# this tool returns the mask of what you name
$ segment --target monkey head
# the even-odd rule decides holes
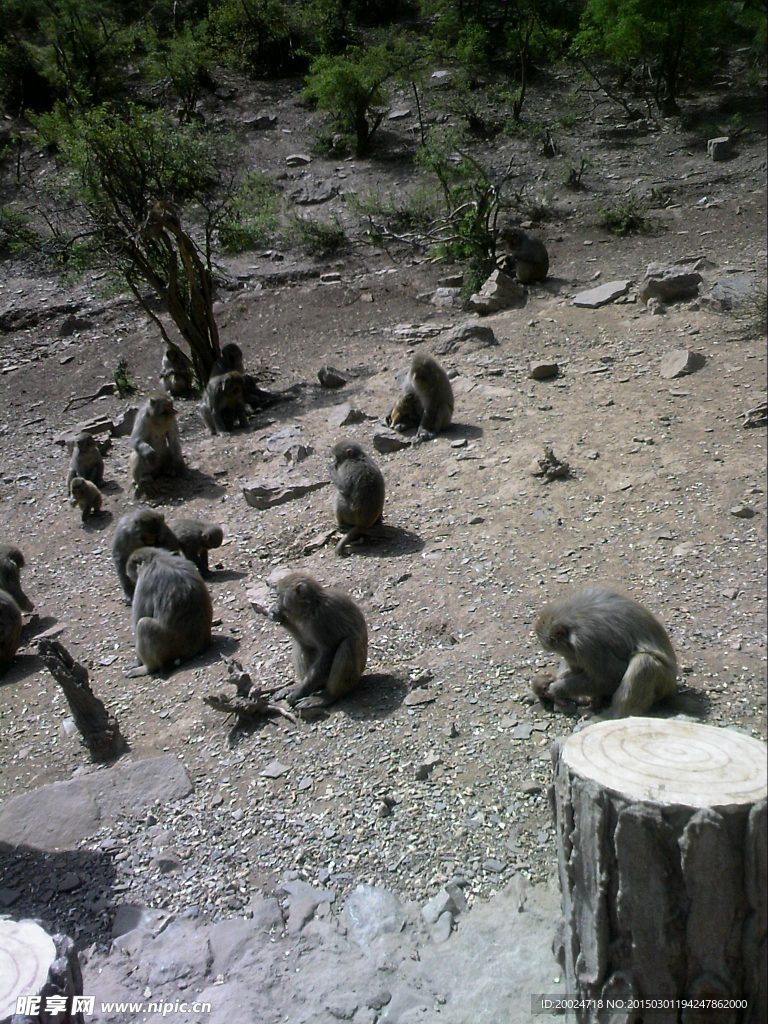
[[[20,570],[16,560],[10,557],[0,558],[0,590],[4,590],[11,596],[22,611],[31,612],[35,608],[33,604],[23,591],[20,582]]]
[[[157,421],[166,421],[169,425],[174,419],[176,415],[176,411],[172,400],[166,396],[162,395],[155,395],[150,398],[148,404],[148,411],[151,418]]]
[[[361,446],[353,442],[344,441],[336,443],[332,450],[332,454],[333,464],[337,467],[347,460],[365,460],[367,457],[365,452]]]
[[[237,343],[227,343],[222,347],[220,357],[220,364],[230,371],[235,370],[242,373],[244,369],[244,364],[242,351]]]
[[[534,630],[539,641],[544,649],[566,658],[574,654],[574,648],[570,628],[564,623],[555,618],[546,607],[539,615],[534,625]]]
[[[269,586],[273,596],[273,602],[266,613],[270,620],[285,625],[303,622],[312,616],[316,607],[322,602],[323,591],[321,585],[309,575],[297,572],[288,574]]]
[[[97,451],[100,455],[100,449],[94,437],[89,433],[84,431],[79,433],[74,443],[74,449],[80,454],[85,454],[90,452]]]

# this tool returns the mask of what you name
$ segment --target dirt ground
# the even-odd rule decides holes
[[[393,257],[356,238],[327,266],[287,253],[239,257],[225,267],[239,288],[220,292],[221,341],[236,341],[270,388],[305,383],[297,399],[278,405],[229,437],[208,438],[190,400],[176,402],[189,477],[163,486],[151,504],[166,513],[221,522],[227,538],[213,560],[214,642],[209,652],[162,678],[124,679],[133,657],[130,623],[108,552],[118,516],[138,506],[127,483],[128,438],[116,438],[106,459],[105,517],[85,527],[66,501],[67,454],[52,438],[94,414],[114,415],[157,389],[161,348],[156,330],[129,302],[103,299],[98,279],[69,287],[18,266],[1,266],[5,331],[0,337],[0,514],[3,541],[19,544],[28,560],[22,584],[36,606],[21,652],[0,685],[0,798],[87,770],[84,753],[63,727],[69,709],[35,654],[34,636],[58,624],[62,643],[89,668],[95,690],[118,717],[136,760],[165,750],[179,754],[196,784],[190,800],[114,832],[121,896],[172,909],[195,904],[218,914],[243,908],[255,887],[268,891],[287,872],[316,884],[384,884],[411,899],[427,898],[447,877],[465,876],[471,898],[492,894],[515,872],[540,881],[554,869],[553,829],[546,794],[550,742],[572,730],[577,718],[544,709],[529,696],[532,677],[552,664],[530,630],[538,608],[566,589],[600,581],[618,585],[663,619],[679,656],[682,703],[659,714],[680,712],[766,737],[765,428],[743,429],[742,415],[766,397],[765,310],[716,313],[697,303],[680,303],[653,317],[635,297],[593,311],[572,306],[573,294],[607,280],[640,280],[648,263],[702,257],[707,281],[752,269],[765,282],[765,137],[747,134],[728,163],[710,162],[703,142],[667,129],[629,137],[605,108],[581,108],[575,126],[560,135],[563,152],[589,156],[589,190],[573,194],[562,187],[564,161],[544,161],[533,142],[499,142],[493,158],[503,163],[514,149],[554,214],[539,230],[550,251],[551,280],[531,290],[525,307],[484,318],[499,346],[463,345],[440,359],[455,376],[455,424],[433,442],[377,458],[386,478],[388,538],[368,541],[341,561],[332,542],[307,556],[306,542],[333,526],[331,488],[262,512],[246,505],[241,486],[255,480],[323,476],[332,444],[342,436],[370,444],[420,337],[429,350],[446,330],[475,316],[427,300],[445,269],[416,254]],[[254,616],[245,594],[279,568],[302,569],[348,590],[364,609],[372,642],[362,690],[319,720],[295,726],[280,720],[239,736],[201,697],[226,688],[222,656],[234,656],[265,686],[291,678],[287,637],[276,625]],[[262,94],[240,94],[225,111],[230,120],[248,108],[275,110],[279,130],[247,137],[247,160],[283,171],[286,154],[308,150],[311,116],[291,93],[273,86]],[[338,193],[324,208],[350,220],[344,193],[408,184],[413,173],[407,162],[313,159],[308,168],[287,170],[286,189],[333,181]],[[651,234],[616,239],[594,226],[596,204],[654,188],[662,195]],[[139,388],[136,400],[104,399],[66,410],[68,402],[110,380],[122,356]],[[659,360],[678,347],[704,354],[704,368],[679,380],[662,380]],[[572,478],[545,484],[528,473],[546,443],[571,464]],[[313,453],[296,467],[288,465],[274,436],[288,428]],[[113,896],[93,885],[87,894],[95,919],[106,933]],[[320,389],[315,373],[330,362],[350,381],[339,393]],[[333,426],[333,408],[346,401],[367,417],[352,427]],[[562,371],[552,382],[530,380],[531,361],[557,361]],[[81,895],[56,894],[50,915],[71,920],[71,901]],[[155,864],[159,850],[174,851],[181,867],[166,875]],[[555,85],[537,100],[543,118],[562,98]],[[6,314],[28,309],[33,325],[15,330]],[[288,769],[276,779],[260,774],[275,760]],[[755,511],[751,519],[731,513],[742,504]],[[318,274],[331,270],[340,280],[324,284]]]

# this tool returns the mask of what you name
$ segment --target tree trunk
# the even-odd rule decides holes
[[[710,1022],[721,1024],[762,1024],[768,1020],[766,954],[766,746],[745,734],[677,719],[665,720],[635,717],[596,723],[556,744],[553,751],[558,854],[563,916],[556,946],[570,997],[598,1001],[576,1010],[576,1021],[618,1024],[647,1021],[659,1024]],[[728,1010],[714,1013],[707,999],[729,999]],[[660,1006],[631,1007],[631,1000],[669,1000]]]
[[[69,937],[59,934],[51,936],[36,923],[28,920],[17,922],[7,919],[0,919],[0,964],[3,970],[0,976],[0,1021],[20,1024],[83,1024],[83,1009],[73,1006],[73,997],[82,996],[83,990],[81,971],[75,945]]]
[[[75,725],[81,735],[83,744],[87,747],[94,761],[103,762],[114,760],[128,748],[126,742],[121,734],[117,720],[105,707],[101,700],[94,695],[91,689],[87,669],[73,659],[70,653],[57,640],[41,639],[38,643],[38,652],[45,665],[63,691],[72,712]]]

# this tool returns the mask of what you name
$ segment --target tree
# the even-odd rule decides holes
[[[699,77],[709,69],[717,47],[725,40],[733,36],[733,6],[726,0],[640,0],[587,0],[579,32],[574,41],[573,53],[583,60],[595,57],[608,59],[616,68],[622,69],[621,78],[625,80],[633,74],[642,89],[649,83],[653,101],[659,109],[667,113],[676,112],[681,77],[685,74]]]
[[[381,44],[367,48],[355,47],[338,56],[320,55],[312,61],[305,86],[305,96],[315,102],[319,108],[328,111],[340,131],[354,136],[356,154],[361,157],[368,152],[372,139],[384,116],[383,106],[386,101],[385,83],[392,78],[403,73],[414,57],[408,40],[402,40],[396,45]]]
[[[212,205],[211,194],[217,176],[216,157],[210,142],[196,126],[174,124],[164,113],[130,105],[120,111],[106,104],[67,118],[60,109],[35,119],[41,136],[55,142],[67,173],[66,185],[84,217],[86,227],[80,234],[93,262],[103,264],[122,277],[147,313],[155,320],[167,342],[171,344],[161,321],[149,307],[139,287],[147,283],[159,297],[190,348],[193,363],[200,383],[205,383],[219,352],[218,334],[212,311],[212,280],[210,264],[210,237],[217,212],[220,216],[225,204]],[[205,251],[201,251],[181,225],[179,211],[196,203],[208,210]]]

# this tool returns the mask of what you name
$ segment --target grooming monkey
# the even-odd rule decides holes
[[[243,374],[233,369],[219,376],[211,377],[204,391],[203,400],[198,407],[198,411],[212,435],[233,431],[237,426],[248,427],[248,420],[245,399],[245,384]]]
[[[128,559],[126,573],[135,587],[132,612],[132,621],[138,665],[125,674],[130,678],[151,674],[169,667],[176,661],[188,659],[208,648],[211,639],[212,605],[208,590],[197,568],[186,558],[156,547],[142,547],[133,552]]]
[[[67,483],[68,492],[74,478],[79,477],[99,486],[103,485],[104,462],[101,450],[96,440],[90,433],[83,431],[75,439],[68,472]]]
[[[549,269],[549,259],[547,249],[541,240],[512,225],[507,225],[501,231],[499,237],[507,244],[514,265],[516,277],[521,284],[525,285],[545,280]]]
[[[77,476],[70,481],[70,505],[80,507],[82,522],[86,522],[89,515],[100,515],[102,511],[102,495],[97,486],[88,480]]]
[[[336,548],[337,555],[346,555],[346,547],[381,520],[385,496],[385,482],[380,469],[359,444],[343,441],[336,444],[332,451],[333,460],[330,469],[330,479],[337,489],[336,504],[336,517],[339,528],[347,532]]]
[[[537,637],[544,648],[564,658],[555,680],[534,683],[534,690],[540,699],[557,703],[587,696],[596,707],[610,700],[610,717],[640,715],[654,704],[676,692],[677,662],[669,637],[660,622],[642,605],[621,594],[604,587],[591,587],[548,605],[539,614],[534,627]]]
[[[220,547],[223,542],[223,529],[218,525],[207,521],[188,519],[176,519],[169,522],[168,526],[176,538],[183,555],[189,560],[194,563],[204,577],[210,575],[208,554],[209,550]]]
[[[424,353],[416,353],[413,358],[409,372],[403,388],[403,394],[387,418],[388,423],[401,431],[406,428],[404,415],[416,404],[405,396],[413,395],[421,410],[421,417],[418,424],[417,440],[428,440],[450,425],[454,406],[454,398],[450,382],[444,370],[434,358]]]
[[[318,691],[323,691],[322,703],[330,703],[350,693],[359,683],[367,661],[368,638],[366,623],[362,613],[354,601],[341,591],[324,587],[308,574],[296,572],[286,575],[273,586],[274,600],[267,612],[269,618],[285,627],[293,638],[293,664],[298,683],[287,695],[288,703],[293,706],[302,699]]]
[[[157,475],[181,475],[186,469],[182,454],[174,405],[171,399],[163,395],[157,395],[149,398],[140,409],[130,439],[133,450],[128,461],[136,493],[140,492],[147,479]]]
[[[177,538],[166,524],[163,514],[150,509],[140,509],[124,515],[119,519],[112,540],[112,558],[128,604],[132,601],[134,590],[134,583],[127,573],[126,566],[129,556],[140,547],[156,547],[178,552],[180,546]]]
[[[387,425],[399,432],[419,426],[423,413],[423,409],[417,395],[412,391],[404,391],[393,406],[386,418]]]

